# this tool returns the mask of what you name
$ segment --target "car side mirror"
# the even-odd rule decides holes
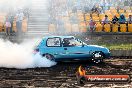
[[[82,43],[82,47],[84,47],[83,41]]]

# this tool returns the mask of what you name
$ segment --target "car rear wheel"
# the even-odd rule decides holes
[[[95,63],[99,63],[103,62],[104,56],[102,52],[94,52],[93,54],[92,61]]]
[[[56,61],[55,60],[54,56],[49,54],[45,54],[44,56],[48,59],[52,61]]]

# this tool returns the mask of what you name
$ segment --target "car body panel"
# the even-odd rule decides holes
[[[93,53],[94,52],[98,51],[102,52],[105,56],[105,58],[108,58],[110,55],[110,53],[108,49],[104,47],[96,45],[88,45],[83,42],[82,42],[79,43],[74,36],[48,36],[44,38],[43,38],[39,45],[36,47],[38,48],[41,55],[46,54],[48,54],[53,55],[56,61],[72,60],[78,59],[81,60],[86,60],[91,58]],[[72,46],[64,46],[64,39],[70,39],[80,44],[80,45],[76,45],[71,47]],[[56,45],[57,43],[57,45],[54,46],[54,43],[53,45],[51,44],[55,41],[57,41]],[[81,44],[82,43],[82,46]]]

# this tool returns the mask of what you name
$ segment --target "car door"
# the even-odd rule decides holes
[[[46,47],[48,47],[44,50],[53,55],[57,55],[60,51],[61,53],[61,47],[62,49],[61,42],[61,38],[59,37],[52,37],[48,38],[46,42]]]
[[[50,37],[52,38],[48,38],[46,42],[47,49],[46,47],[45,52],[51,54],[57,59],[64,57],[64,50],[62,46],[62,42],[60,41],[62,41],[60,37]]]
[[[86,49],[87,48],[83,46],[82,43],[78,44],[76,43],[80,43],[73,38],[64,38],[63,41],[63,46],[65,54],[66,59],[67,58],[74,59],[79,59],[83,58],[88,57],[88,53],[90,52]],[[69,40],[71,41],[68,41]],[[66,43],[65,44],[65,42],[66,42]]]

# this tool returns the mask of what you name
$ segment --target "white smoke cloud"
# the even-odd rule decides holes
[[[29,41],[29,40],[24,42],[24,43],[19,44],[13,43],[9,41],[5,41],[1,39],[0,40],[0,67],[15,68],[22,68],[20,69],[27,68],[42,67],[49,67],[57,64],[55,63],[57,62],[53,62],[45,58],[40,56],[39,53],[35,55],[33,55],[33,49],[36,44],[39,44],[37,43],[38,39],[37,41],[33,40]]]

